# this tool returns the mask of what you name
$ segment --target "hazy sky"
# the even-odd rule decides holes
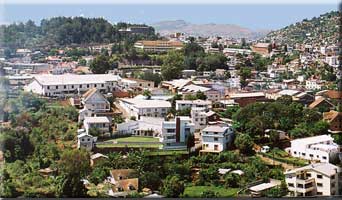
[[[333,0],[318,1],[320,0],[310,0],[311,4],[307,4],[308,0],[286,0],[275,1],[279,4],[267,4],[268,0],[262,0],[250,4],[251,0],[246,0],[234,1],[212,0],[197,0],[198,4],[193,4],[194,0],[187,1],[173,0],[171,5],[170,0],[164,1],[164,4],[153,4],[154,0],[147,0],[142,4],[133,4],[142,1],[133,0],[123,1],[115,0],[108,4],[109,0],[82,0],[83,4],[79,4],[80,0],[65,0],[53,1],[54,4],[41,4],[42,0],[27,1],[21,0],[6,1],[2,8],[3,12],[1,23],[11,23],[31,19],[38,23],[42,19],[57,16],[74,16],[97,17],[103,17],[112,22],[117,22],[122,21],[136,23],[144,23],[149,24],[165,20],[174,20],[181,19],[192,23],[201,24],[205,23],[234,24],[253,29],[277,29],[306,18],[311,18],[333,10],[337,10],[337,2]],[[293,4],[284,4],[288,2]]]

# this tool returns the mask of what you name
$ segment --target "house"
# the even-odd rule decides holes
[[[319,97],[317,98],[316,98],[314,102],[311,103],[308,107],[311,109],[318,109],[320,111],[326,111],[334,109],[335,106],[329,101],[323,97]]]
[[[164,121],[162,124],[162,133],[159,141],[164,144],[163,148],[166,149],[177,149],[186,148],[186,144],[187,138],[189,135],[194,133],[194,130],[195,126],[192,122],[190,117],[184,116],[178,116],[172,121]]]
[[[109,196],[118,197],[125,197],[129,194],[138,191],[139,183],[139,179],[137,178],[133,178],[131,177],[135,175],[135,170],[131,169],[116,169],[110,171],[110,178],[109,176],[108,181],[112,186],[108,193]]]
[[[201,132],[202,142],[202,148],[201,153],[205,153],[209,152],[218,153],[225,150],[229,148],[230,144],[233,140],[233,136],[234,132],[232,128],[233,127],[209,126],[205,127]]]
[[[267,191],[273,188],[277,187],[281,185],[281,181],[273,179],[270,179],[270,182],[266,183],[262,183],[248,188],[249,191],[252,197],[260,197]]]
[[[167,89],[174,93],[178,92],[178,90],[183,88],[184,86],[192,84],[192,83],[191,79],[173,79],[175,80],[167,81],[162,81],[161,85],[163,89],[164,88]]]
[[[176,100],[176,110],[180,110],[196,108],[204,108],[206,110],[210,109],[212,105],[212,102],[207,100],[202,100],[199,99],[195,100]]]
[[[270,52],[271,54],[272,48],[272,47],[270,43],[257,43],[251,46],[252,53],[253,52],[260,54],[264,56],[269,56]]]
[[[262,92],[254,92],[246,93],[248,92],[243,92],[241,93],[232,93],[228,94],[227,98],[233,100],[234,100],[234,102],[239,104],[240,107],[243,107],[249,104],[254,103],[260,101],[265,101],[265,94]]]
[[[141,41],[137,41],[134,45],[135,48],[140,49],[145,51],[156,52],[165,52],[167,51],[176,49],[177,50],[181,49],[183,47],[183,43],[179,41],[174,41],[168,40],[170,41],[158,40],[154,41],[144,40],[139,40]]]
[[[308,160],[324,162],[329,162],[337,158],[337,156],[340,150],[339,146],[333,141],[334,139],[329,135],[322,135],[318,136],[310,137],[305,138],[297,139],[291,141],[291,147],[288,149],[290,154],[294,157],[296,157]]]
[[[90,156],[90,165],[93,166],[94,166],[98,163],[102,162],[107,159],[108,159],[108,156],[106,156],[100,153],[96,153]]]
[[[137,117],[135,118],[138,119],[142,116],[153,117],[165,117],[171,108],[171,104],[169,101],[161,100],[155,100],[153,99],[149,100],[143,99],[139,99],[133,98],[135,99],[128,98],[124,98],[119,100],[119,103],[122,108],[131,116]]]
[[[332,164],[328,163],[316,163],[314,164],[310,164],[306,166],[288,171],[284,173],[285,175],[285,180],[289,191],[291,196],[299,197],[312,196],[325,196],[338,195],[342,194],[341,179],[342,175],[341,174],[341,168]]]
[[[83,109],[79,111],[79,121],[83,121],[85,117],[89,117],[103,113],[109,112],[111,110],[110,105],[110,104],[106,98],[101,94],[97,88],[93,88],[91,89],[90,89],[85,93],[81,96],[80,102],[83,106]]]
[[[25,91],[32,92],[44,96],[50,97],[54,97],[75,96],[76,94],[85,92],[91,88],[97,88],[101,93],[110,92],[114,91],[121,79],[120,77],[115,75],[109,74],[90,74],[84,75],[70,74],[54,75],[48,74],[50,75],[35,75],[32,82],[24,87]]]
[[[97,137],[95,137],[86,133],[82,133],[77,136],[78,140],[77,147],[80,148],[85,148],[85,149],[90,151],[91,150],[92,150],[95,145],[96,141],[97,141]]]
[[[190,113],[191,119],[194,124],[195,131],[196,130],[200,130],[206,127],[207,123],[207,116],[205,110],[207,110],[203,107],[194,107],[192,108]]]
[[[262,146],[262,147],[260,151],[260,152],[265,153],[269,152],[270,151],[270,147],[268,146]]]
[[[159,137],[161,134],[162,127],[162,123],[164,120],[164,118],[148,117],[141,116],[139,120],[132,120],[119,124],[117,124],[117,128],[116,129],[118,133],[123,134],[133,135],[140,136],[146,136]]]
[[[107,117],[85,117],[83,123],[83,125],[85,129],[86,133],[90,134],[89,133],[92,128],[98,129],[97,130],[101,133],[106,133],[110,132],[111,122]]]
[[[139,87],[140,88],[145,89],[150,88],[154,88],[154,83],[153,81],[149,81],[141,79],[131,78],[123,78],[121,81],[120,85],[125,89],[130,89]]]
[[[202,92],[207,98],[207,100],[215,102],[221,100],[221,93],[218,91],[208,87],[198,86],[199,85],[189,84],[191,85],[187,85],[180,89],[179,91],[183,96],[184,97],[187,95],[196,95],[197,92]]]
[[[336,134],[337,133],[341,133],[342,131],[342,112],[338,112],[333,110],[328,111],[330,112],[324,112],[323,115],[323,120],[328,121],[330,125],[329,132]]]
[[[306,80],[305,84],[305,88],[309,90],[321,90],[324,85],[325,85],[325,81],[313,79],[309,79],[311,80]]]

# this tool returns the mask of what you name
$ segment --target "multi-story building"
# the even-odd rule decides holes
[[[121,79],[118,75],[104,74],[90,74],[86,75],[66,74],[61,75],[40,75],[34,76],[33,81],[25,87],[25,90],[31,92],[44,96],[55,97],[72,96],[78,93],[82,93],[92,88],[97,88],[101,92],[110,92],[114,91]]]
[[[316,136],[312,137],[297,139],[291,141],[291,147],[288,149],[290,154],[294,157],[296,157],[308,160],[324,162],[329,162],[337,158],[337,156],[340,150],[339,145],[338,145],[333,141],[334,139],[329,135],[319,135],[321,136]]]
[[[111,124],[110,120],[106,117],[85,117],[83,123],[86,133],[90,134],[89,133],[92,128],[95,128],[102,133],[106,133],[110,132],[110,128]]]
[[[153,41],[144,40],[140,41],[137,41],[134,45],[135,48],[145,50],[143,51],[160,52],[165,52],[167,51],[176,49],[177,50],[181,49],[183,47],[183,43],[179,41],[169,41],[159,40]]]
[[[186,116],[178,116],[172,121],[164,121],[162,124],[162,133],[160,138],[160,142],[162,142],[164,146],[164,149],[168,149],[185,148],[186,144],[187,138],[189,135],[194,133],[194,126],[196,126],[192,123],[190,118]]]
[[[192,84],[191,85],[187,85],[185,86],[181,89],[180,90],[184,97],[185,96],[189,94],[194,95],[198,92],[203,92],[203,94],[208,98],[206,99],[215,102],[221,100],[221,93],[218,91],[212,88],[200,86]]]
[[[212,102],[207,100],[203,100],[197,99],[199,100],[176,100],[176,110],[183,110],[189,108],[205,108],[205,110],[207,110],[211,108],[212,104]]]
[[[149,81],[141,79],[129,78],[123,78],[121,81],[121,86],[122,86],[126,89],[134,88],[138,87],[143,88],[154,88],[154,83],[153,81]]]
[[[193,122],[195,126],[195,130],[199,130],[205,128],[207,123],[207,116],[204,107],[193,107],[195,108],[191,108],[191,112],[190,113],[192,122]]]
[[[326,196],[337,195],[342,194],[341,180],[342,178],[341,172],[341,168],[337,166],[333,165],[329,163],[316,163],[312,164],[285,172],[285,180],[289,191],[291,196],[301,197],[308,196],[313,196],[317,195],[322,196]]]
[[[83,106],[83,110],[82,108],[79,112],[79,121],[81,121],[86,117],[90,117],[96,115],[100,115],[110,111],[110,104],[106,98],[100,93],[98,89],[94,88],[93,88],[84,93],[81,97],[81,103]]]
[[[97,140],[97,137],[95,137],[86,133],[82,133],[77,136],[78,140],[77,147],[80,148],[85,148],[87,150],[92,150]]]
[[[218,153],[227,149],[232,141],[234,132],[231,126],[224,127],[218,126],[207,126],[207,127],[203,129],[201,133],[202,141],[202,148],[201,153],[205,153],[209,152]]]
[[[163,100],[152,100],[154,99],[149,100],[134,98],[135,99],[124,98],[119,100],[120,106],[131,116],[135,116],[138,120],[140,116],[155,117],[165,117],[171,107],[171,103],[167,101]]]

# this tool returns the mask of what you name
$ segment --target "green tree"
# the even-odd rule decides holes
[[[235,173],[227,173],[224,177],[224,182],[226,187],[228,188],[230,187],[235,188],[239,187],[239,182],[241,178],[240,175],[239,175]]]
[[[236,147],[240,150],[240,152],[247,154],[249,154],[253,152],[253,146],[254,144],[252,139],[249,135],[245,134],[238,134],[236,138],[235,139],[234,143]]]
[[[196,92],[196,97],[197,99],[206,100],[207,98],[207,97],[203,92],[199,91]]]
[[[82,179],[86,178],[90,171],[90,154],[85,150],[72,149],[74,150],[66,150],[62,153],[61,158],[58,164],[59,175],[57,196],[64,197],[87,197],[86,189],[82,181]]]
[[[166,197],[177,198],[182,194],[183,194],[185,188],[184,183],[178,176],[174,176],[170,175],[166,177],[167,178],[163,181],[162,194]]]
[[[143,95],[144,96],[149,100],[150,98],[151,100],[151,94],[152,96],[151,91],[147,90],[144,90]]]
[[[240,80],[241,87],[246,87],[248,83],[247,84],[246,79],[251,78],[252,72],[251,74],[251,69],[247,67],[241,67],[239,72]]]
[[[104,74],[108,72],[109,70],[113,69],[110,62],[109,61],[109,57],[101,54],[101,55],[96,56],[94,60],[91,62],[90,67],[89,67],[91,71],[95,74]]]
[[[201,197],[202,198],[217,198],[218,197],[218,193],[210,190],[206,190],[202,192]]]
[[[176,79],[180,77],[183,69],[184,69],[184,57],[181,51],[169,51],[165,57],[161,69],[161,73],[164,80],[167,80]]]
[[[187,137],[186,139],[188,152],[190,153],[191,148],[195,146],[195,139],[194,134],[190,133]]]

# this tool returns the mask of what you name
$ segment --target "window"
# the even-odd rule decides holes
[[[318,174],[317,173],[317,178],[322,179],[323,178],[322,175]]]
[[[101,87],[104,87],[104,84],[101,84]]]
[[[325,156],[321,157],[325,160],[328,158]]]
[[[331,183],[331,187],[334,188],[335,187],[335,183]]]
[[[64,85],[64,89],[66,89],[66,85]]]
[[[306,177],[311,177],[311,174],[309,173],[305,174],[308,176]]]
[[[70,86],[73,88],[71,89],[74,89],[74,85]]]
[[[319,195],[323,195],[323,193],[322,192],[318,192],[315,194]]]
[[[56,89],[58,89],[58,86],[56,86]]]
[[[82,85],[80,85],[79,88],[82,88]]]
[[[288,183],[289,188],[290,187],[294,187],[294,184],[292,183]]]
[[[50,89],[50,86],[47,86],[47,89]]]
[[[294,150],[294,154],[297,154],[296,150],[295,152]]]
[[[323,184],[321,183],[317,183],[317,187],[323,187]]]
[[[215,136],[214,141],[218,141],[218,137],[217,139]]]
[[[305,156],[307,154],[303,153],[302,152],[302,156]]]
[[[313,154],[309,154],[310,157],[313,157]]]
[[[89,84],[87,84],[87,88],[89,88]]]
[[[97,84],[94,84],[94,87],[97,87]]]
[[[332,174],[331,179],[335,179],[335,175],[333,175]]]

